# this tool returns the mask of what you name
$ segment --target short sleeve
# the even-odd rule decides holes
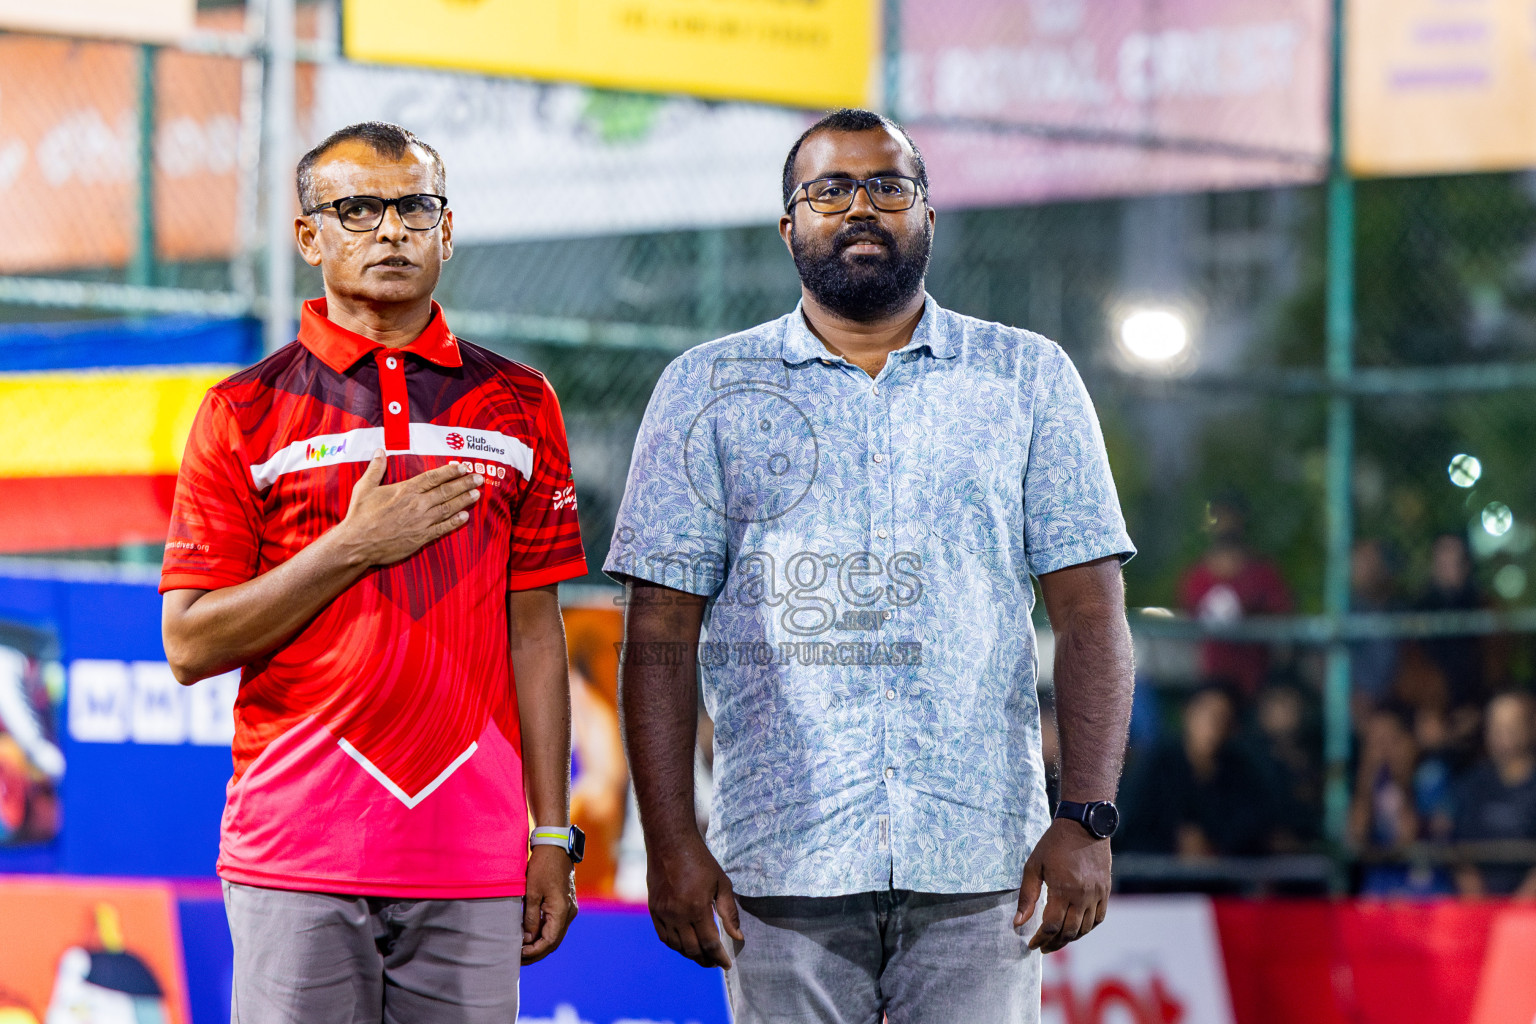
[[[543,397],[535,423],[536,433],[532,471],[514,516],[508,563],[508,590],[526,590],[586,575],[587,569],[581,538],[569,448],[558,399],[546,379],[543,383]]]
[[[1083,382],[1067,355],[1053,344],[1042,358],[1036,382],[1033,421],[1024,485],[1025,539],[1029,571],[1036,576],[1110,556],[1126,561],[1136,552],[1125,526],[1096,413]]]
[[[724,580],[728,541],[725,517],[718,511],[725,508],[723,476],[707,400],[711,394],[706,367],[685,355],[670,365],[655,388],[639,430],[605,571],[621,583],[633,578],[706,597],[717,592]]]
[[[229,404],[216,389],[206,395],[196,415],[178,473],[160,585],[161,593],[177,589],[218,589],[246,582],[257,575],[260,544],[260,502],[244,456],[244,440]]]

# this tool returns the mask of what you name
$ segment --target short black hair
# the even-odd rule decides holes
[[[332,148],[349,141],[362,141],[381,156],[393,160],[402,159],[412,145],[419,147],[431,157],[434,167],[433,186],[438,194],[446,194],[446,172],[442,158],[435,149],[407,129],[391,123],[379,121],[365,121],[342,128],[332,133],[304,155],[297,164],[296,185],[301,210],[310,211],[319,201],[313,182],[313,166]]]
[[[910,148],[915,164],[915,177],[926,196],[928,188],[926,166],[920,151],[905,127],[891,119],[873,111],[856,108],[839,108],[828,113],[805,130],[791,147],[784,165],[782,182],[783,204],[787,210],[799,182],[795,181],[794,168],[798,154],[804,142],[811,136],[820,132],[858,132],[885,129],[898,133]]]

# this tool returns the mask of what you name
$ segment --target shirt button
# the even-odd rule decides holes
[[[880,391],[879,386],[872,386],[872,393],[875,395],[879,395]]]
[[[396,369],[398,365],[397,357],[391,356],[386,358],[385,363],[386,367],[391,370]]]
[[[887,539],[887,531],[881,529],[876,531],[877,538],[882,539]]]
[[[884,772],[885,778],[890,779],[894,778],[895,773],[895,769],[892,767],[887,767]]]
[[[388,411],[392,414],[398,415],[401,411],[401,404],[397,401],[391,401],[388,406]]]
[[[880,464],[883,460],[883,454],[878,452],[873,455],[873,461]]]
[[[889,620],[892,616],[892,612],[889,610],[883,610],[882,613],[882,618]]]
[[[895,700],[896,696],[896,691],[893,689],[888,689],[885,695],[888,700]]]

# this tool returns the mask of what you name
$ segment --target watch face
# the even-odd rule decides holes
[[[1094,834],[1104,838],[1109,838],[1116,832],[1119,822],[1119,811],[1113,803],[1105,801],[1094,804],[1089,808],[1086,823]]]
[[[568,852],[572,859],[573,863],[580,863],[584,857],[585,841],[585,835],[583,831],[575,826],[571,826],[570,835],[570,846]]]

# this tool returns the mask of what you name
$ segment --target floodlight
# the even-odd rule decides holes
[[[1185,318],[1177,312],[1163,308],[1144,308],[1128,312],[1120,321],[1119,338],[1122,348],[1133,360],[1150,368],[1169,367],[1187,353],[1190,345],[1190,332]]]

